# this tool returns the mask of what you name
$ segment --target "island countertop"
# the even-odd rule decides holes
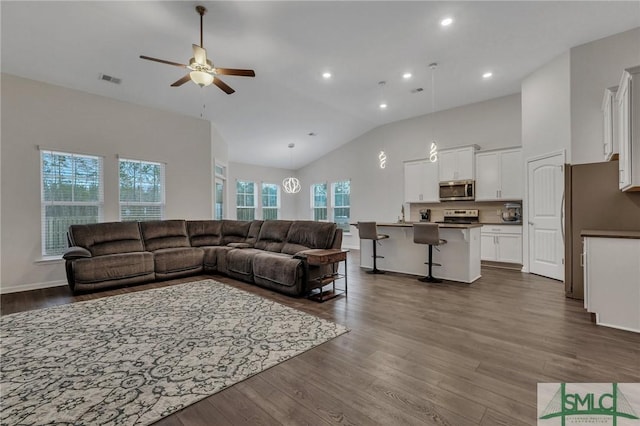
[[[466,224],[444,223],[437,223],[437,225],[441,228],[466,229],[482,227],[484,225],[481,223]],[[436,222],[397,222],[393,223],[379,222],[378,221],[377,226],[382,227],[403,227],[412,228],[414,223],[434,223]],[[357,227],[357,223],[351,223],[350,225]]]

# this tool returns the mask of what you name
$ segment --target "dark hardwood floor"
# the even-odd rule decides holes
[[[3,295],[1,302],[2,314],[6,314],[209,278],[214,279],[347,326],[350,332],[203,400],[156,423],[161,426],[204,425],[352,424],[371,425],[531,425],[536,424],[536,391],[538,382],[640,382],[640,335],[594,325],[578,300],[565,299],[562,283],[533,275],[507,270],[483,268],[483,277],[471,285],[455,283],[425,284],[411,276],[388,273],[373,276],[360,271],[358,251],[350,252],[349,295],[320,304],[304,299],[291,298],[221,276],[202,276],[100,292],[73,297],[65,287]]]

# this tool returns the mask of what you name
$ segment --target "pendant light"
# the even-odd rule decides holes
[[[291,176],[284,179],[282,183],[283,188],[285,192],[291,194],[300,192],[301,188],[300,181],[295,177]],[[288,146],[289,149],[293,149],[295,147],[295,143],[290,143]],[[293,167],[292,154],[292,150],[290,156],[290,161],[291,167]]]
[[[438,158],[437,145],[434,134],[435,132],[434,130],[435,126],[434,122],[435,104],[435,70],[439,64],[435,63],[428,64],[431,70],[431,115],[430,119],[431,123],[431,141],[429,151],[429,158],[431,162],[437,162]]]

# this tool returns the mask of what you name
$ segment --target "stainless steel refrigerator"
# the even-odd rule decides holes
[[[621,192],[618,187],[618,160],[608,162],[574,165],[565,165],[565,292],[567,297],[579,299],[584,299],[583,272],[580,258],[583,251],[583,243],[580,234],[582,230],[640,230],[640,192]]]

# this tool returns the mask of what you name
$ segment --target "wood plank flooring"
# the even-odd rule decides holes
[[[291,298],[222,276],[203,276],[74,296],[64,287],[4,295],[1,299],[2,315],[22,311],[211,278],[347,326],[350,332],[203,400],[158,422],[157,426],[236,425],[322,425],[333,424],[356,425],[532,425],[536,423],[536,387],[538,382],[640,382],[640,334],[595,326],[579,301],[564,298],[563,284],[553,280],[509,270],[483,268],[481,279],[470,285],[457,283],[427,284],[417,281],[416,277],[398,274],[370,275],[359,269],[359,253],[353,250],[349,256],[349,295],[320,304],[304,299]]]

